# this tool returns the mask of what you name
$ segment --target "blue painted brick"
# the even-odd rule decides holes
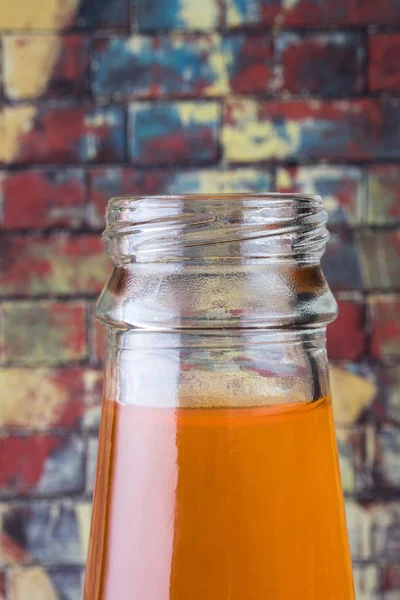
[[[216,103],[194,102],[177,102],[173,103],[144,104],[138,103],[130,105],[129,136],[130,159],[137,164],[149,165],[154,163],[165,164],[179,163],[186,164],[197,162],[212,162],[218,158],[219,150],[218,146],[220,122],[220,106]]]
[[[254,161],[284,159],[312,159],[323,158],[349,160],[364,160],[372,158],[400,158],[400,146],[398,142],[400,134],[400,114],[398,99],[380,100],[372,98],[348,101],[259,101],[252,99],[234,98],[228,100],[225,105],[222,143],[226,159],[232,161]]]
[[[227,80],[219,36],[211,34],[207,35],[173,34],[173,35],[118,37],[96,40],[93,67],[93,89],[96,96],[109,95],[116,97],[146,97],[153,98],[162,97],[203,96],[220,95],[226,92]]]
[[[328,242],[326,251],[322,259],[322,267],[329,284],[333,290],[337,291],[342,290],[346,291],[357,290],[362,290],[363,286],[359,257],[359,253],[352,232],[340,231],[342,232],[332,232]]]
[[[138,22],[140,31],[150,31],[168,29],[183,29],[206,30],[218,27],[221,17],[221,3],[217,0],[137,0]],[[132,1],[136,4],[136,0]]]
[[[112,29],[125,30],[129,28],[129,0],[95,0],[81,0],[76,18],[78,26],[93,29]]]
[[[47,570],[48,575],[58,595],[61,600],[79,600],[81,599],[83,580],[83,570],[78,567],[72,567],[68,568],[62,568],[50,570]]]
[[[59,495],[79,492],[84,489],[85,467],[84,469],[85,451],[83,440],[73,435],[58,436],[37,434],[28,436],[12,436],[0,438],[2,460],[0,464],[0,492],[4,495],[27,494],[45,496],[59,494]]]
[[[335,25],[368,25],[372,23],[393,25],[400,22],[400,6],[398,0],[386,0],[379,2],[352,0],[292,0],[288,2],[284,0],[227,0],[227,18],[229,26],[256,25],[270,25],[294,27],[331,27]]]
[[[78,491],[84,489],[85,479],[84,465],[85,457],[85,449],[83,440],[77,437],[71,436],[66,443],[56,449],[50,454],[45,462],[41,477],[37,487],[38,494],[48,495]]]
[[[400,428],[386,423],[377,434],[376,468],[378,481],[380,486],[400,489]]]
[[[56,502],[41,502],[35,501],[30,504],[20,504],[2,505],[2,511],[1,528],[3,533],[19,548],[20,552],[30,560],[49,563],[53,565],[62,564],[83,564],[85,559],[84,534],[79,518],[76,504],[68,500]]]

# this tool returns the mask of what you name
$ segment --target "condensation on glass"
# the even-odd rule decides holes
[[[110,200],[104,237],[115,266],[98,302],[97,318],[108,327],[108,344],[96,484],[84,600],[294,600],[352,600],[354,595],[330,395],[325,341],[326,327],[336,316],[336,304],[319,265],[327,241],[326,215],[320,198],[297,195],[254,195],[127,197]]]

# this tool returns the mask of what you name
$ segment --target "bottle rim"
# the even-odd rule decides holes
[[[242,258],[270,258],[291,259],[317,263],[323,252],[328,236],[326,228],[327,215],[321,197],[316,195],[269,193],[262,194],[236,193],[232,194],[186,194],[146,196],[142,195],[123,196],[112,198],[107,206],[107,225],[102,237],[108,242],[109,253],[118,260],[126,261],[171,260],[207,260],[221,258],[225,260]]]

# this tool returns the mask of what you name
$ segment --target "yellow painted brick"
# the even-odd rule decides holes
[[[59,36],[51,35],[15,35],[4,37],[3,44],[4,79],[5,92],[8,97],[16,100],[37,98],[45,91],[59,53],[61,44]]]
[[[335,422],[339,425],[344,426],[349,426],[355,423],[363,410],[370,405],[376,393],[376,385],[371,381],[358,375],[337,367],[330,367],[330,374]]]
[[[20,106],[12,106],[4,108],[0,110],[0,161],[7,164],[13,162],[18,153],[19,147],[19,138],[22,133],[29,130],[32,126],[35,115],[37,110],[35,106],[31,105],[22,105]]]
[[[234,161],[258,161],[272,159],[281,159],[293,155],[299,149],[301,132],[299,124],[289,119],[286,123],[286,133],[284,137],[280,135],[272,120],[260,120],[258,114],[259,102],[251,100],[241,100],[233,99],[228,106],[230,117],[229,121],[224,123],[222,131],[222,142],[225,160]]]
[[[37,2],[33,0],[20,0],[16,3],[9,0],[2,0],[0,3],[0,29],[6,30],[9,29],[14,30],[18,29],[33,30],[43,29],[44,30],[55,30],[60,29],[68,25],[77,9],[80,0],[41,0]]]
[[[47,428],[53,424],[58,410],[67,400],[67,390],[58,387],[49,377],[48,371],[41,369],[34,370],[22,369],[2,369],[0,373],[0,389],[2,389],[2,397],[0,405],[0,428],[9,426],[18,427]]]
[[[9,584],[12,600],[58,600],[58,595],[48,575],[42,567],[37,566],[28,568],[12,568],[9,574]]]

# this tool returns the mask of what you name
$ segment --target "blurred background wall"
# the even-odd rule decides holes
[[[0,161],[1,216],[0,523],[0,600],[77,600],[79,596],[88,538],[104,350],[102,331],[93,321],[94,303],[110,269],[100,237],[107,198],[113,195],[187,192],[290,191],[319,193],[326,199],[332,235],[323,264],[339,303],[340,315],[329,331],[336,418],[358,600],[400,600],[400,0],[17,0],[0,0],[1,66]]]

